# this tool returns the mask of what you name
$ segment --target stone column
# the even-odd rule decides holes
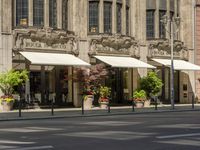
[[[12,67],[12,42],[13,38],[12,33],[12,12],[12,0],[1,0],[1,6],[0,4],[1,10],[1,42],[3,43],[0,44],[2,49],[0,49],[0,59],[1,59],[0,63],[2,64],[0,70],[1,71],[6,71],[11,69]]]
[[[33,0],[29,0],[28,7],[28,22],[29,26],[33,26]]]
[[[44,27],[49,27],[49,0],[45,0],[44,3]]]
[[[155,38],[159,38],[159,0],[156,0],[156,4],[155,17],[155,22],[154,20],[155,28],[154,26],[155,34]]]
[[[129,22],[130,24],[130,36],[135,37],[136,37],[136,7],[137,9],[136,4],[136,0],[130,0],[130,9],[129,7],[130,11],[129,9],[130,13],[130,18],[131,18]]]
[[[57,0],[57,27],[58,29],[62,29],[62,0]]]
[[[122,34],[125,35],[126,35],[126,19],[129,19],[127,18],[126,17],[126,0],[122,0],[122,15],[121,19],[122,23]]]
[[[99,5],[99,33],[103,33],[104,31],[104,0],[100,0]]]
[[[112,33],[115,34],[116,32],[116,0],[113,0],[112,7]]]

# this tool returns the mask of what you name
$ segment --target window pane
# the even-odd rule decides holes
[[[126,7],[126,34],[129,35],[129,7]]]
[[[19,25],[26,25],[24,26],[28,25],[28,0],[16,0],[16,23],[17,27]]]
[[[33,22],[34,26],[43,26],[44,24],[44,1],[42,0],[33,0]]]
[[[116,10],[117,16],[117,33],[121,33],[121,13],[122,5],[118,3],[117,6],[117,12]]]
[[[166,11],[159,11],[159,32],[160,38],[165,38],[166,37],[165,28],[164,24],[161,22],[162,17],[166,14]]]
[[[68,28],[68,0],[63,0],[62,3],[62,28],[65,30],[69,29]]]
[[[93,1],[95,2],[89,2],[89,32],[94,33],[100,32],[99,31],[99,27],[98,22],[99,16],[98,18],[99,11],[99,7],[98,9],[99,5],[99,2]]]
[[[104,32],[107,33],[111,33],[112,29],[112,3],[108,2],[104,2]]]
[[[49,0],[49,26],[52,27],[56,27],[57,25],[57,5],[56,0]]]
[[[147,14],[146,19],[146,28],[147,32],[146,35],[147,33],[147,38],[154,38],[154,10],[148,10],[146,16]]]

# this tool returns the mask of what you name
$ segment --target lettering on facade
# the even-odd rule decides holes
[[[20,50],[33,49],[51,50],[59,50],[64,51],[68,53],[72,53],[76,55],[78,55],[79,51],[78,50],[78,41],[76,37],[73,32],[69,32],[58,30],[54,30],[50,28],[46,28],[48,29],[21,29],[15,30],[14,37],[14,50]]]
[[[90,44],[89,55],[105,54],[119,54],[130,55],[135,57],[139,57],[140,56],[139,51],[139,45],[135,38],[126,36],[118,35],[113,35],[109,36],[105,35],[94,39],[91,39]]]
[[[151,57],[170,57],[171,55],[171,47],[168,40],[162,40],[158,41],[151,41],[149,45],[149,49],[148,56]],[[186,59],[187,61],[188,57],[188,51],[187,47],[185,47],[183,42],[176,40],[174,42],[174,57],[182,59]]]

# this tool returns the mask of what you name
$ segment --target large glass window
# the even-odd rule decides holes
[[[146,19],[146,32],[147,38],[154,38],[154,10],[147,10],[146,16],[147,14]]]
[[[19,26],[21,25],[26,26],[28,25],[28,0],[16,0],[16,25]]]
[[[44,0],[33,0],[33,25],[36,26],[43,26],[44,24]]]
[[[166,13],[167,12],[162,10],[160,11],[159,12],[159,37],[161,38],[165,38],[166,36],[165,26],[161,21],[161,20]]]
[[[104,2],[104,32],[107,33],[111,33],[112,31],[112,3],[110,2]]]
[[[129,7],[127,5],[126,10],[126,34],[129,35]]]
[[[119,3],[117,3],[117,12],[116,10],[117,16],[117,21],[116,19],[117,25],[117,33],[121,33],[121,13],[122,5]]]
[[[56,0],[49,0],[49,25],[50,27],[54,27],[54,29],[57,25],[57,5]]]
[[[65,30],[69,29],[68,28],[68,0],[62,0],[62,28]]]
[[[92,33],[98,33],[99,31],[99,20],[98,22],[99,16],[99,2],[97,1],[90,1],[89,4],[89,32]]]

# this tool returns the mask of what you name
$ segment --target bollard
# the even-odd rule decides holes
[[[192,109],[194,109],[194,95],[192,95]]]
[[[18,96],[19,106],[19,117],[21,117],[21,100],[20,96]]]
[[[135,110],[135,103],[133,99],[132,101],[132,112],[136,111]]]
[[[157,97],[154,97],[155,105],[155,110],[157,110]]]
[[[84,97],[83,95],[82,102],[82,115],[84,115]]]
[[[108,99],[108,113],[110,113],[110,99]]]
[[[54,108],[53,99],[51,102],[51,115],[54,116]]]

